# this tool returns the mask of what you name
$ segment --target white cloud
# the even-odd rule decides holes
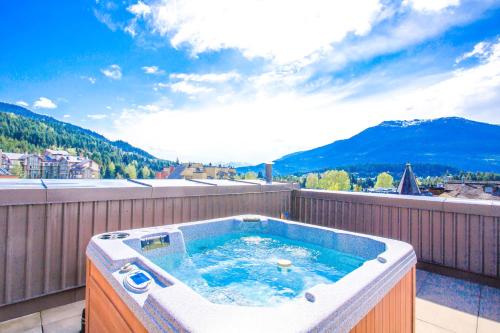
[[[135,15],[135,17],[126,24],[123,29],[124,31],[133,37],[135,37],[138,35],[137,26],[137,22],[139,18],[143,18],[147,16],[151,13],[151,9],[148,5],[141,1],[139,1],[139,2],[135,4],[128,7],[127,6],[127,11]]]
[[[156,83],[154,87],[155,92],[156,91],[160,89],[169,88],[171,84],[167,83],[159,82],[161,83]]]
[[[99,21],[108,27],[111,31],[115,31],[119,28],[118,24],[114,22],[112,16],[108,13],[106,13],[95,8],[93,9],[94,15],[97,19]]]
[[[169,76],[171,83],[157,83],[153,89],[157,90],[160,88],[170,88],[172,92],[187,94],[192,98],[196,95],[203,94],[215,91],[217,87],[230,81],[236,81],[241,79],[241,75],[233,71],[231,72],[197,74],[199,73],[174,73]]]
[[[306,81],[311,76],[311,72],[305,68],[298,70],[294,68],[281,67],[277,70],[268,71],[255,75],[249,77],[248,79],[251,83],[257,87],[270,86],[286,86],[293,87],[301,83]]]
[[[20,101],[16,101],[15,104],[16,104],[23,107],[29,107],[29,103],[26,102],[22,100],[18,100]]]
[[[57,108],[57,106],[53,101],[48,98],[44,97],[41,97],[33,103],[33,107],[35,108],[52,109]]]
[[[105,114],[90,114],[86,116],[89,118],[95,120],[99,120],[107,118],[107,115]]]
[[[64,117],[62,118],[68,118],[72,117],[68,114],[66,114],[62,116]]]
[[[144,73],[154,75],[161,75],[165,73],[165,71],[160,69],[158,66],[143,66],[142,68],[144,72]]]
[[[147,104],[149,105],[140,105],[136,107],[140,110],[151,112],[156,112],[160,111],[160,106],[152,104]]]
[[[203,83],[221,83],[226,82],[232,80],[236,80],[240,79],[240,75],[233,71],[234,72],[216,73],[200,74],[174,73],[170,75],[170,79],[176,80],[189,81]]]
[[[137,16],[145,16],[151,13],[151,8],[147,5],[141,1],[139,1],[139,2],[135,4],[128,7],[127,10],[131,13]]]
[[[119,80],[122,78],[122,74],[120,66],[116,64],[113,64],[104,69],[101,69],[102,74],[111,79],[115,80]]]
[[[168,87],[174,92],[178,92],[183,93],[189,95],[194,95],[211,92],[215,89],[207,87],[193,84],[192,84],[186,81],[175,82],[177,83],[168,84]]]
[[[376,0],[333,1],[327,0],[295,1],[274,0],[249,2],[245,0],[217,0],[209,2],[202,0],[151,0],[146,4],[140,1],[127,9],[136,16],[127,21],[125,30],[134,35],[140,34],[139,42],[143,44],[149,35],[153,35],[152,44],[158,43],[157,35],[162,36],[176,48],[186,47],[194,57],[201,53],[235,48],[248,58],[263,58],[275,65],[293,65],[301,68],[320,62],[333,63],[336,69],[348,63],[366,59],[383,54],[389,54],[419,43],[442,33],[452,26],[462,25],[477,18],[486,10],[495,4],[495,0],[472,1],[466,0],[408,0],[398,1]]]
[[[180,108],[164,107],[155,108],[155,112],[145,111],[138,108],[125,110],[114,122],[113,128],[106,134],[115,138],[125,137],[133,144],[150,149],[152,153],[165,158],[208,161],[221,160],[260,162],[274,159],[291,152],[316,147],[338,139],[349,137],[366,128],[385,120],[462,116],[481,121],[500,123],[500,114],[497,107],[500,103],[500,41],[491,46],[491,54],[476,66],[431,76],[417,77],[397,77],[403,84],[397,84],[376,94],[362,95],[364,87],[380,85],[387,78],[375,75],[342,85],[331,85],[312,92],[286,84],[279,86],[273,80],[271,85],[261,85],[258,80],[249,81],[243,90],[221,102],[216,98],[207,98],[196,104]],[[198,138],[210,138],[205,141]]]
[[[491,1],[485,0],[463,8],[458,7],[452,11],[418,11],[406,9],[403,15],[379,24],[375,30],[368,35],[335,44],[331,52],[326,54],[313,65],[315,70],[324,70],[335,71],[344,67],[349,64],[372,59],[377,56],[390,54],[404,50],[441,35],[451,28],[465,25],[477,19],[492,5]],[[397,6],[394,11],[402,11]]]
[[[202,0],[163,0],[146,7],[139,3],[133,10],[139,18],[143,17],[150,25],[152,30],[169,38],[172,45],[177,48],[187,44],[191,49],[193,54],[230,48],[239,49],[247,58],[262,57],[267,58],[281,64],[298,61],[319,52],[330,50],[330,44],[344,39],[348,34],[363,35],[370,31],[382,9],[380,0],[356,0],[348,1],[313,0],[306,2],[274,0],[263,1],[227,0],[206,1]]]
[[[404,4],[412,6],[415,10],[422,11],[438,11],[442,10],[446,8],[458,6],[460,4],[460,0],[404,0],[403,3]]]
[[[124,29],[125,32],[129,34],[133,37],[136,37],[137,35],[135,24],[135,22],[130,23],[132,24],[127,25]]]
[[[474,57],[476,57],[480,59],[484,59],[488,58],[491,54],[493,50],[494,45],[493,44],[488,42],[483,41],[478,43],[477,43],[471,51],[464,54],[456,59],[457,64],[467,59]]]
[[[95,77],[89,76],[81,76],[80,78],[83,80],[85,80],[91,83],[91,84],[95,84],[97,80]]]

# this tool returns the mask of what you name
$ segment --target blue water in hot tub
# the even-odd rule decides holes
[[[366,259],[330,249],[265,233],[243,233],[239,232],[210,238],[191,241],[187,243],[187,253],[149,258],[155,263],[213,303],[253,306],[274,306],[303,295],[306,290],[320,283],[331,284],[362,265]],[[276,262],[280,259],[289,259],[292,263],[291,269],[286,270],[279,269]]]

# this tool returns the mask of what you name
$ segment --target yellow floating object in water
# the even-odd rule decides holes
[[[277,263],[279,267],[286,268],[287,268],[291,267],[292,263],[290,260],[284,259],[279,259]]]

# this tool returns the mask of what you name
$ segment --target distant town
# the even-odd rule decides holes
[[[91,159],[82,156],[78,156],[71,154],[66,150],[61,150],[45,149],[44,154],[28,153],[20,153],[4,152],[0,150],[1,161],[0,170],[0,178],[55,179],[100,179],[100,165]],[[201,163],[181,163],[177,162],[176,164],[165,168],[154,173],[154,178],[159,179],[232,179],[237,177],[236,169],[230,166],[214,165],[204,165]]]
[[[404,169],[401,179],[397,182],[389,172],[383,172],[374,177],[361,177],[343,170],[329,170],[319,173],[308,173],[301,176],[275,176],[276,181],[297,183],[301,188],[315,189],[408,195],[451,197],[473,199],[500,200],[500,175],[492,173],[463,173],[456,175],[447,175],[440,177],[430,177],[418,178],[413,171],[412,166],[408,163]],[[1,160],[0,171],[0,178],[55,179],[101,179],[101,168],[98,163],[84,156],[77,156],[66,150],[45,149],[44,154],[28,153],[16,153],[0,151]],[[228,166],[197,163],[177,163],[150,174],[148,178],[163,179],[178,179],[197,180],[201,181],[205,179],[263,179],[263,174],[250,171],[240,174],[233,166]]]
[[[440,176],[417,177],[412,167],[408,162],[405,167],[401,177],[398,181],[388,172],[381,172],[375,177],[363,177],[356,173],[350,173],[344,170],[329,170],[317,173],[309,173],[299,176],[294,175],[274,177],[279,181],[298,183],[303,188],[325,190],[347,191],[404,195],[431,196],[472,199],[500,200],[500,174],[479,172],[475,173],[469,172],[459,172],[455,174],[447,174]]]
[[[162,171],[155,173],[155,179],[186,179],[190,180],[195,179],[233,179],[237,177],[237,173],[235,168],[228,166],[221,166],[205,165],[201,163],[176,163],[178,164],[163,169]]]

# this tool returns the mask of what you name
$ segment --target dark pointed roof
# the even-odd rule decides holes
[[[407,163],[402,177],[398,187],[397,191],[399,194],[410,195],[421,195],[421,193],[417,183],[416,178],[411,167],[410,163]]]

